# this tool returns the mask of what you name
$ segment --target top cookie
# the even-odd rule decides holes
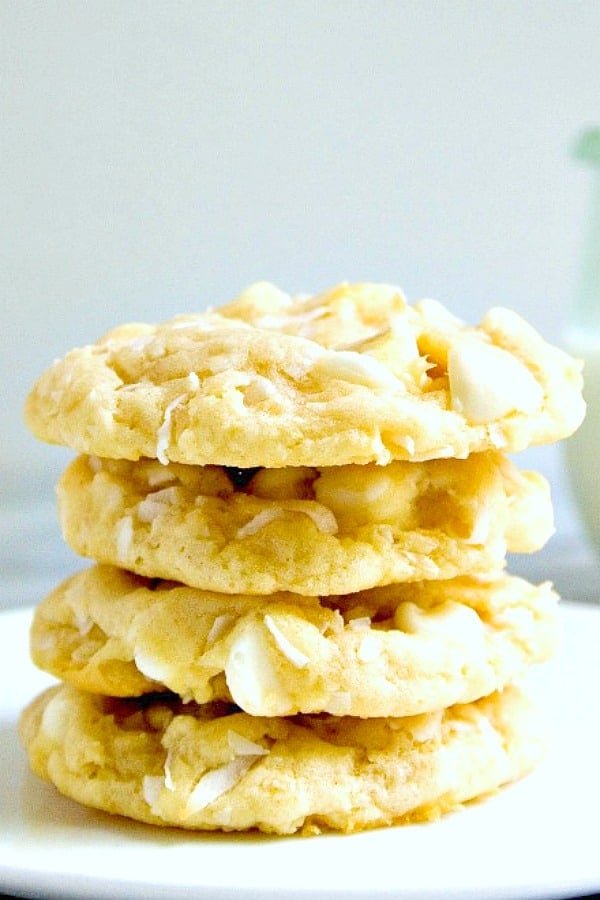
[[[37,437],[90,455],[133,460],[143,457],[200,465],[217,464],[238,467],[318,466],[466,456],[477,451],[499,448],[513,453],[532,444],[553,442],[569,435],[579,426],[584,414],[580,363],[546,342],[516,314],[500,307],[489,311],[478,327],[469,327],[432,300],[423,300],[411,307],[396,288],[383,285],[343,285],[315,297],[289,297],[272,286],[259,283],[219,310],[179,317],[160,325],[130,324],[116,328],[95,344],[73,350],[43,373],[26,401],[26,422]]]

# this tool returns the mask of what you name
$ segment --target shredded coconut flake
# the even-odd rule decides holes
[[[259,513],[237,531],[236,538],[241,539],[252,536],[272,521],[285,517],[283,509],[266,509]]]
[[[164,787],[170,791],[175,791],[175,784],[172,776],[171,765],[172,757],[172,753],[169,749],[165,762],[164,767]]]
[[[234,616],[230,614],[224,614],[216,617],[213,622],[206,638],[206,649],[212,647],[223,635],[234,620]]]
[[[325,534],[335,534],[338,529],[337,521],[332,511],[317,503],[309,501],[300,501],[296,503],[290,502],[284,506],[264,509],[239,529],[236,535],[237,539],[245,538],[255,534],[271,522],[285,517],[290,512],[299,512],[309,517],[320,531]]]
[[[390,388],[397,390],[402,389],[402,384],[396,376],[382,363],[370,356],[352,351],[335,351],[326,354],[317,361],[312,370],[315,375],[326,378],[334,378],[356,384],[364,385],[371,388]]]
[[[145,470],[145,474],[147,483],[150,488],[159,488],[167,486],[176,481],[176,477],[170,468],[157,463],[148,465]]]
[[[270,614],[265,614],[264,619],[265,625],[273,637],[279,649],[290,662],[298,668],[303,668],[307,666],[311,659],[295,647],[285,636],[277,626]]]
[[[225,765],[209,771],[203,775],[189,796],[186,806],[186,815],[191,816],[205,808],[236,785],[256,761],[257,756],[237,756]]]
[[[116,527],[116,549],[117,557],[120,563],[126,562],[133,540],[134,531],[133,526],[133,521],[131,516],[124,516],[118,523]]]
[[[406,436],[398,442],[403,446],[404,446],[409,456],[413,456],[416,448],[415,441],[411,436]]]
[[[156,452],[157,458],[164,466],[170,462],[166,453],[168,448],[170,439],[172,414],[175,408],[184,401],[187,395],[183,394],[176,398],[167,405],[162,423],[157,432],[157,441]]]
[[[139,520],[143,522],[150,523],[169,506],[174,504],[178,496],[177,487],[171,486],[162,489],[150,494],[138,503],[136,510]]]
[[[228,743],[235,756],[251,756],[256,757],[268,755],[269,750],[234,731],[230,730],[228,733]]]

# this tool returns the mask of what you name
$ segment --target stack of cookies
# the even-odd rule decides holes
[[[468,327],[431,299],[409,306],[398,289],[382,285],[343,285],[315,297],[290,297],[269,284],[258,284],[222,308],[156,325],[129,324],[57,361],[40,379],[27,400],[27,423],[39,438],[79,452],[58,483],[60,523],[67,543],[95,563],[62,583],[36,610],[31,633],[32,659],[62,682],[33,701],[21,717],[21,732],[33,769],[65,794],[87,805],[150,823],[188,828],[313,833],[326,829],[350,831],[436,816],[521,776],[535,766],[544,745],[535,713],[518,684],[530,667],[551,657],[557,637],[557,598],[549,584],[533,585],[504,571],[506,552],[536,552],[553,530],[549,486],[541,475],[521,469],[505,454],[567,437],[583,418],[580,366],[507,309],[491,309],[478,327]]]

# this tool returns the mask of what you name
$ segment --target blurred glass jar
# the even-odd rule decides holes
[[[593,171],[591,206],[587,225],[579,283],[567,334],[568,348],[572,354],[584,360],[584,394],[587,404],[586,418],[577,433],[567,441],[565,446],[571,484],[585,527],[596,549],[600,552],[600,266],[600,128],[585,132],[575,147],[576,157],[591,166]]]

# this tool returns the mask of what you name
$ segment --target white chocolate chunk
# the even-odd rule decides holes
[[[492,524],[492,513],[489,508],[485,507],[480,509],[476,517],[471,534],[467,540],[467,543],[475,545],[480,544],[485,544],[489,537]]]
[[[285,715],[292,704],[291,699],[281,684],[270,659],[266,633],[253,629],[238,636],[231,646],[228,660],[225,666],[225,675],[230,692],[236,703],[251,715],[264,715],[266,710],[269,715]]]
[[[68,705],[61,697],[61,695],[57,695],[46,706],[43,713],[41,728],[45,735],[51,739],[60,742],[64,734],[68,719]]]
[[[381,646],[379,641],[376,636],[372,634],[368,634],[361,639],[357,654],[359,660],[366,663],[372,662],[375,659],[381,654]]]
[[[144,776],[142,783],[142,794],[143,798],[154,814],[159,814],[155,808],[165,783],[165,779],[161,776]]]
[[[134,655],[134,661],[137,668],[141,673],[151,680],[166,684],[168,683],[170,678],[175,674],[172,669],[154,658],[138,650]]]
[[[432,635],[445,635],[467,646],[480,649],[484,648],[485,634],[484,625],[475,611],[466,605],[448,600],[430,609],[423,609],[411,601],[406,601],[399,604],[394,615],[394,621],[397,628],[409,634]]]
[[[532,374],[523,363],[507,351],[493,345],[465,341],[452,347],[448,354],[448,372],[452,409],[464,415],[471,424],[487,424],[514,412],[532,413],[540,408],[543,398],[543,390]]]

